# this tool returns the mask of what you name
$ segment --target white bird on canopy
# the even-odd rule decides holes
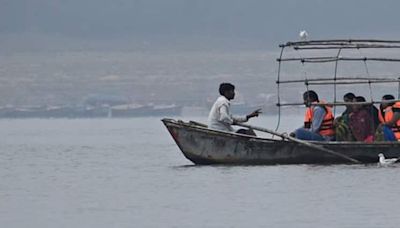
[[[399,158],[395,158],[387,159],[383,156],[385,155],[381,153],[378,154],[379,159],[379,163],[378,164],[382,166],[387,166],[393,164],[397,161],[399,160]]]
[[[301,42],[302,41],[306,41],[308,37],[308,35],[307,31],[303,30],[301,30],[299,34]]]

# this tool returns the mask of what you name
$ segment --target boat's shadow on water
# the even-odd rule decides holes
[[[228,165],[220,164],[204,165],[192,164],[188,164],[186,165],[182,165],[172,166],[169,168],[176,169],[191,169],[208,168],[235,168],[246,167],[255,167],[258,165]],[[261,166],[260,164],[259,166]],[[266,166],[265,164],[264,166]]]
[[[188,169],[209,168],[256,168],[265,167],[272,168],[276,167],[283,168],[285,167],[290,168],[304,168],[316,170],[321,169],[327,169],[332,168],[339,169],[337,168],[343,169],[347,169],[351,170],[358,169],[373,169],[380,168],[378,169],[387,168],[400,168],[400,162],[398,163],[387,166],[382,166],[377,163],[359,164],[322,164],[324,165],[318,164],[287,164],[279,165],[281,164],[269,165],[242,165],[234,164],[228,165],[224,164],[202,165],[193,164],[181,165],[171,166],[170,168],[178,170],[179,169]]]

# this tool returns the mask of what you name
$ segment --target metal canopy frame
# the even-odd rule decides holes
[[[365,56],[359,57],[351,57],[341,56],[341,51],[344,49],[395,49],[400,48],[400,40],[363,39],[329,39],[325,40],[314,40],[289,42],[278,45],[281,49],[280,55],[277,59],[278,65],[278,70],[276,84],[277,84],[278,104],[278,119],[276,128],[276,132],[279,128],[281,116],[281,106],[294,106],[303,105],[303,103],[281,103],[280,92],[280,85],[290,83],[304,83],[308,91],[310,85],[334,85],[334,101],[326,104],[335,107],[345,105],[343,102],[337,102],[336,95],[336,85],[363,84],[368,84],[371,95],[371,101],[357,104],[376,104],[383,103],[380,101],[373,101],[371,84],[380,83],[399,83],[398,90],[398,100],[394,101],[400,101],[400,74],[396,77],[387,77],[383,76],[377,77],[337,77],[338,63],[342,61],[355,61],[364,62],[367,73],[369,75],[367,64],[368,61],[395,62],[400,62],[400,58],[369,57]],[[283,62],[293,62],[297,61],[302,64],[309,63],[335,63],[334,73],[333,77],[327,78],[321,78],[297,80],[281,80],[281,70]],[[337,50],[336,56],[303,57],[299,58],[283,58],[286,49],[291,49],[295,51],[322,50],[326,49]]]

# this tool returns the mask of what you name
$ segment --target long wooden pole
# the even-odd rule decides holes
[[[337,77],[336,80],[333,78],[320,78],[302,79],[288,80],[284,80],[276,81],[277,84],[290,83],[306,83],[311,84],[317,82],[324,82],[328,81],[330,83],[337,83],[341,81],[351,82],[355,84],[360,83],[366,83],[364,82],[371,83],[378,83],[383,82],[381,83],[390,82],[400,82],[400,78],[397,77],[395,78],[391,76],[386,76],[384,77],[369,77],[371,78],[365,77]]]
[[[278,45],[281,47],[300,46],[326,45],[336,45],[340,46],[360,44],[369,45],[374,45],[379,44],[381,45],[386,43],[389,44],[399,44],[400,42],[399,40],[386,40],[366,39],[334,39],[332,40],[312,40],[306,41],[288,42],[285,44]]]
[[[323,146],[315,144],[302,140],[295,138],[285,134],[282,134],[278,132],[268,129],[260,127],[250,125],[241,123],[236,123],[236,125],[260,131],[269,133],[280,137],[300,144],[314,149],[328,153],[342,158],[357,164],[360,164],[361,162],[357,160],[345,155],[331,150],[323,147]]]
[[[356,105],[363,105],[380,104],[384,104],[400,102],[400,99],[397,99],[393,100],[385,100],[379,101],[353,102],[333,102],[317,103],[313,103],[309,105],[313,106],[337,106]],[[298,102],[296,103],[281,103],[275,104],[278,106],[301,106],[305,105],[304,102]]]
[[[348,45],[344,44],[340,45],[334,44],[336,45],[328,46],[321,46],[319,45],[302,47],[304,46],[294,46],[293,48],[296,50],[316,50],[335,49],[378,49],[382,48],[383,49],[391,49],[391,48],[395,49],[400,48],[400,46],[396,45]]]
[[[387,83],[400,82],[400,80],[396,79],[392,80],[374,80],[356,81],[341,81],[331,82],[327,81],[313,82],[308,82],[308,85],[336,85],[340,84],[344,85],[347,84],[364,84],[381,83]]]
[[[277,60],[278,62],[283,61],[299,61],[303,63],[305,62],[308,63],[325,63],[339,61],[378,61],[395,62],[399,62],[400,60],[400,59],[396,58],[374,58],[376,57],[370,58],[364,57],[360,58],[348,57],[334,57],[331,56],[327,57],[318,57],[298,58],[278,58]]]

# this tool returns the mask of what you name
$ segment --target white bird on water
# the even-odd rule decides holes
[[[303,30],[301,30],[299,34],[301,42],[302,41],[306,41],[308,37],[308,35],[307,31]]]
[[[383,166],[387,166],[392,164],[399,160],[399,158],[396,158],[386,159],[382,153],[380,153],[378,154],[379,158],[379,165]]]

